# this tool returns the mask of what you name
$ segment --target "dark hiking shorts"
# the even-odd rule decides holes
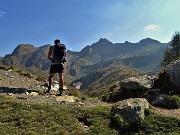
[[[54,64],[56,65],[51,65],[50,69],[50,73],[63,73],[64,69],[64,68],[63,64]]]

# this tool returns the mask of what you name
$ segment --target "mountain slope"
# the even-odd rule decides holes
[[[91,72],[85,76],[79,79],[74,82],[81,82],[82,84],[81,89],[99,89],[105,86],[107,87],[107,86],[124,79],[130,77],[134,76],[138,76],[142,73],[141,72],[123,65],[120,60],[119,62],[117,58],[117,60],[113,60],[105,63],[108,63],[107,65],[105,64],[104,65],[100,64],[101,66],[94,71]],[[106,62],[102,62],[104,63]]]
[[[105,65],[108,66],[107,60],[120,59],[126,66],[130,66],[144,71],[147,72],[153,72],[158,70],[159,68],[160,62],[163,56],[165,48],[167,47],[167,44],[148,38],[144,39],[137,43],[131,43],[127,41],[124,43],[116,43],[114,44],[106,39],[101,39],[97,42],[91,45],[92,46],[87,46],[79,52],[77,57],[72,60],[75,62],[71,63],[71,67],[75,68],[76,70],[76,76],[81,77],[86,75],[92,72],[97,70],[100,65],[99,63],[103,64],[104,66],[103,62],[105,62]]]
[[[96,72],[100,67],[107,67],[115,61],[112,60],[116,59],[127,66],[131,66],[132,68],[136,68],[142,70],[146,72],[153,72],[159,70],[160,60],[162,59],[164,51],[167,45],[156,40],[148,38],[142,40],[137,43],[131,43],[127,41],[123,43],[113,43],[107,40],[108,39],[101,38],[99,41],[83,48],[80,52],[76,52],[68,51],[67,54],[67,62],[66,64],[69,68],[69,74],[77,78],[80,78],[92,72]],[[42,70],[48,70],[51,62],[47,59],[47,55],[50,45],[46,45],[41,47],[35,47],[31,45],[26,44],[22,44],[18,46],[14,50],[11,54],[4,56],[3,63],[6,65],[14,65],[22,67],[33,67],[38,68]]]

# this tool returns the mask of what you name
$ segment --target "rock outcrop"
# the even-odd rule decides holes
[[[120,86],[123,88],[128,89],[135,89],[133,90],[140,89],[151,89],[154,85],[154,77],[149,77],[151,76],[143,75],[145,76],[135,77],[129,78],[124,80],[120,82]]]
[[[165,73],[167,73],[169,77],[170,83],[171,81],[174,87],[174,90],[178,91],[179,95],[180,93],[180,88],[179,90],[180,86],[180,60],[176,62],[175,63],[170,65],[165,69]]]
[[[143,97],[145,94],[146,93],[154,86],[154,78],[156,77],[150,77],[152,76],[143,75],[145,76],[134,77],[126,79],[122,81],[120,81],[121,90],[123,90],[129,98],[132,97]]]
[[[120,101],[117,103],[116,104],[112,109],[112,113],[113,115],[117,114],[121,116],[123,120],[123,122],[131,122],[129,123],[135,122],[140,120],[144,120],[144,109],[148,109],[149,108],[149,104],[147,100],[143,98],[131,98],[126,100]]]
[[[180,88],[179,90],[180,86],[180,60],[179,60],[174,63],[169,65],[160,73],[158,78],[155,82],[155,86],[153,87],[157,88],[162,89],[163,92],[168,94],[171,93],[180,94]]]

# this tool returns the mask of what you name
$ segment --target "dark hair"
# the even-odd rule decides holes
[[[60,40],[58,39],[57,38],[54,42],[54,44],[60,43]]]

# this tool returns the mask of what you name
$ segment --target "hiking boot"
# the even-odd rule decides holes
[[[43,94],[47,94],[50,93],[51,87],[48,87],[48,90]]]
[[[59,94],[55,95],[58,96],[62,96],[63,88],[59,88]]]

